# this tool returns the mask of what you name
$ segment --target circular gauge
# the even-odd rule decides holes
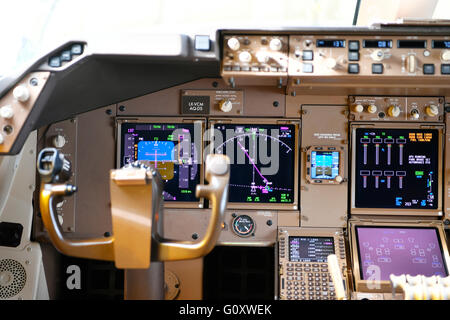
[[[255,228],[255,224],[253,220],[250,216],[246,215],[241,215],[236,217],[233,221],[233,230],[238,236],[242,237],[246,237],[251,236],[254,232]]]

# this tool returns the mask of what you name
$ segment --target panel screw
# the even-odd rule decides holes
[[[125,112],[125,106],[121,105],[120,107],[119,105],[119,111],[123,112],[124,110]]]
[[[112,114],[112,110],[111,109],[107,109],[106,112],[107,115],[111,115]]]
[[[216,88],[217,86],[218,88],[218,82],[214,81],[212,84],[212,86]]]
[[[30,81],[30,85],[35,86],[39,85],[38,84],[38,80],[35,78],[31,78]]]
[[[273,223],[272,220],[267,220],[266,224],[269,226],[272,226]]]
[[[279,102],[278,101],[274,101],[273,104],[274,107],[278,107],[279,106]]]
[[[104,237],[110,237],[111,236],[110,232],[105,232],[104,235]]]
[[[195,233],[193,234],[192,235],[192,239],[197,240],[198,239],[198,235],[199,234]]]

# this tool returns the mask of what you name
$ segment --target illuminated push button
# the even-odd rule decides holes
[[[399,107],[397,106],[392,105],[388,108],[388,112],[387,112],[390,117],[398,117],[400,115],[400,111],[401,111]]]
[[[250,62],[252,58],[251,54],[247,51],[244,51],[239,54],[239,60],[242,62],[246,63]]]
[[[0,117],[6,119],[11,119],[14,115],[14,111],[11,105],[6,105],[0,108]]]
[[[358,105],[353,105],[352,107],[352,111],[358,113],[360,113],[364,111],[364,108],[362,104],[356,104]]]
[[[15,99],[21,102],[25,102],[29,99],[30,95],[29,90],[23,85],[18,85],[13,91],[13,95]]]
[[[278,51],[281,50],[282,46],[282,41],[279,39],[277,38],[275,38],[271,40],[269,44],[270,49],[274,51]]]
[[[374,105],[372,104],[368,106],[367,111],[372,114],[377,112],[377,107]]]
[[[439,108],[435,105],[430,105],[425,108],[425,111],[428,116],[433,117],[437,116],[439,113]]]
[[[227,43],[228,47],[232,50],[235,51],[239,49],[240,47],[240,43],[238,39],[234,37],[233,37],[231,38],[227,41]]]

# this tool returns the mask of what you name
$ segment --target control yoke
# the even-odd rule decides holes
[[[210,220],[204,238],[197,242],[168,240],[163,237],[163,182],[157,170],[138,162],[110,172],[111,211],[112,211],[113,235],[109,237],[75,240],[65,238],[58,220],[55,204],[63,197],[70,196],[77,191],[77,187],[65,183],[71,176],[71,163],[55,148],[45,148],[38,154],[37,167],[41,178],[40,201],[40,208],[43,222],[54,245],[61,253],[71,256],[93,259],[115,261],[116,267],[126,269],[136,268],[143,269],[150,267],[150,261],[166,261],[192,259],[206,255],[213,249],[220,234],[221,227],[228,199],[228,187],[230,171],[230,162],[227,156],[217,154],[207,155],[205,169],[205,175],[209,185],[198,185],[196,189],[196,196],[208,199],[212,210]]]

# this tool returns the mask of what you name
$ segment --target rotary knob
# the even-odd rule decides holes
[[[418,110],[417,109],[413,109],[411,112],[411,117],[414,119],[419,119],[420,115]]]
[[[377,112],[377,108],[376,105],[372,104],[368,106],[367,111],[372,114],[376,113]]]
[[[381,50],[375,50],[375,52],[374,50],[370,56],[374,61],[382,61],[384,59],[385,55],[385,53]]]
[[[450,59],[450,50],[446,50],[442,52],[441,55],[441,59],[444,61],[449,61]]]
[[[337,63],[336,59],[332,58],[326,58],[324,62],[325,66],[329,69],[336,69],[338,67],[338,63]]]
[[[353,105],[352,107],[352,111],[356,113],[360,113],[364,111],[364,108],[362,104],[356,104],[358,105]]]
[[[224,99],[219,102],[219,107],[222,112],[230,112],[232,109],[232,102],[229,100]]]
[[[249,63],[252,59],[252,58],[251,54],[247,51],[244,51],[239,54],[239,60],[244,63]]]
[[[435,105],[430,105],[425,108],[425,111],[428,116],[433,117],[437,116],[439,113],[439,108]]]
[[[266,52],[259,52],[257,53],[256,54],[256,59],[257,59],[259,63],[267,63],[269,59],[269,57]]]
[[[270,49],[274,51],[278,51],[281,50],[282,46],[282,41],[279,39],[277,38],[275,38],[271,40],[269,44]]]
[[[392,105],[388,108],[388,112],[387,112],[390,117],[397,117],[399,116],[401,111],[399,107],[394,105]]]
[[[339,175],[337,175],[334,180],[338,183],[342,183],[343,181],[343,177]]]
[[[0,108],[0,117],[6,119],[11,119],[14,115],[14,111],[11,105],[6,105]]]
[[[234,37],[233,37],[231,38],[227,41],[227,43],[228,47],[232,50],[235,51],[239,49],[240,47],[240,43],[238,39]]]
[[[66,140],[64,136],[59,134],[55,136],[54,136],[52,140],[52,143],[55,148],[62,148],[66,144]]]
[[[13,91],[13,95],[15,99],[21,102],[25,102],[29,99],[30,95],[29,91],[27,87],[23,85],[18,85]]]

